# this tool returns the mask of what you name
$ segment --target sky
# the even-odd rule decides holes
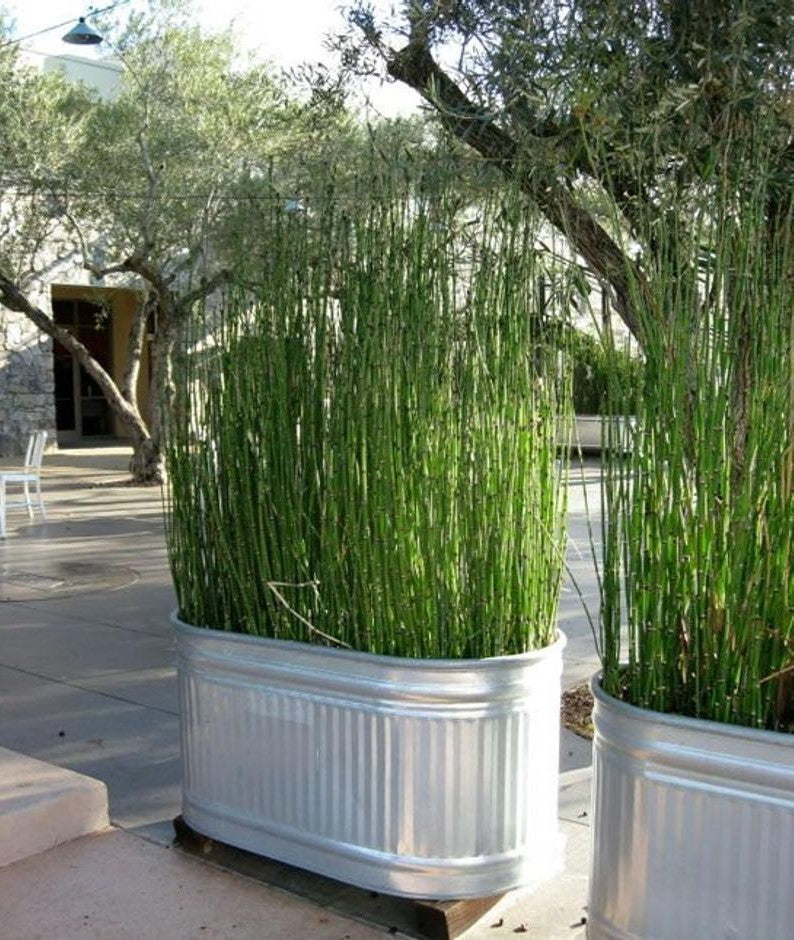
[[[194,0],[198,21],[209,30],[220,30],[232,24],[243,47],[281,67],[290,68],[304,61],[325,61],[330,64],[333,56],[323,48],[325,34],[343,29],[344,23],[340,0]],[[49,55],[76,54],[90,58],[102,56],[102,47],[81,48],[64,44],[60,38],[80,16],[88,15],[92,5],[75,0],[0,0],[0,9],[6,9],[15,23],[14,36],[21,37],[58,24],[67,24],[21,43],[23,47]],[[409,89],[392,83],[371,82],[365,91],[375,111],[389,116],[410,113],[416,106],[419,97]],[[145,4],[140,0],[132,0],[118,8],[118,14]],[[392,4],[387,0],[376,0],[375,7],[388,12]],[[98,9],[110,4],[112,0],[96,0],[92,6]]]

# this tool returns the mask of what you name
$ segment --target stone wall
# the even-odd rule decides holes
[[[23,456],[30,431],[42,429],[48,431],[48,446],[55,443],[55,414],[52,348],[52,340],[42,333],[23,315],[0,308],[0,457]]]
[[[29,434],[36,429],[48,431],[47,449],[57,448],[52,339],[42,332],[26,317],[0,306],[0,457],[16,457],[24,453]],[[82,266],[79,254],[65,241],[53,236],[52,242],[39,263],[40,271],[21,285],[28,299],[48,316],[52,318],[52,294],[54,288],[86,288],[89,296],[98,289],[121,288],[134,291],[139,295],[142,289],[139,278],[128,275],[115,275],[97,283]],[[141,381],[148,381],[148,372],[142,369]]]

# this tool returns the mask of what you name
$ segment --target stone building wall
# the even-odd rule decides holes
[[[23,454],[31,431],[42,429],[48,431],[50,445],[55,442],[55,406],[51,339],[39,331],[26,317],[3,308],[0,312],[0,457],[15,457]]]

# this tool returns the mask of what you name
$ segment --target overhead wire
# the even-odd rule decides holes
[[[145,191],[137,192],[102,189],[65,189],[51,188],[46,183],[36,188],[31,187],[19,188],[11,182],[0,179],[0,189],[20,197],[43,195],[66,199],[83,198],[109,198],[130,201],[145,201],[150,195]],[[253,193],[241,194],[212,191],[205,192],[159,193],[156,201],[173,202],[205,202],[209,200],[220,202],[275,202],[298,198],[303,202],[313,201],[311,196],[300,194],[296,191],[286,190],[282,193]],[[339,204],[344,204],[344,199],[332,200]]]
[[[74,22],[74,16],[67,20],[19,37],[0,43],[0,49],[20,43],[63,27],[69,25]],[[132,1],[130,0],[118,0],[116,2],[100,9],[96,9],[90,8],[86,16],[94,16],[111,11]]]
[[[108,190],[62,190],[52,189],[44,185],[40,188],[18,189],[12,185],[7,188],[18,196],[32,196],[45,194],[57,197],[72,198],[115,198],[133,201],[143,201],[148,197],[146,192],[137,193]],[[278,194],[257,194],[243,195],[209,192],[205,193],[185,193],[159,194],[158,199],[169,201],[205,201],[209,199],[228,202],[265,201],[277,201],[292,197]],[[0,187],[7,185],[0,181]]]

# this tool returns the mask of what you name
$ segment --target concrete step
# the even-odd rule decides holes
[[[107,788],[103,782],[0,747],[0,866],[4,866],[76,838],[106,829],[109,825]]]

